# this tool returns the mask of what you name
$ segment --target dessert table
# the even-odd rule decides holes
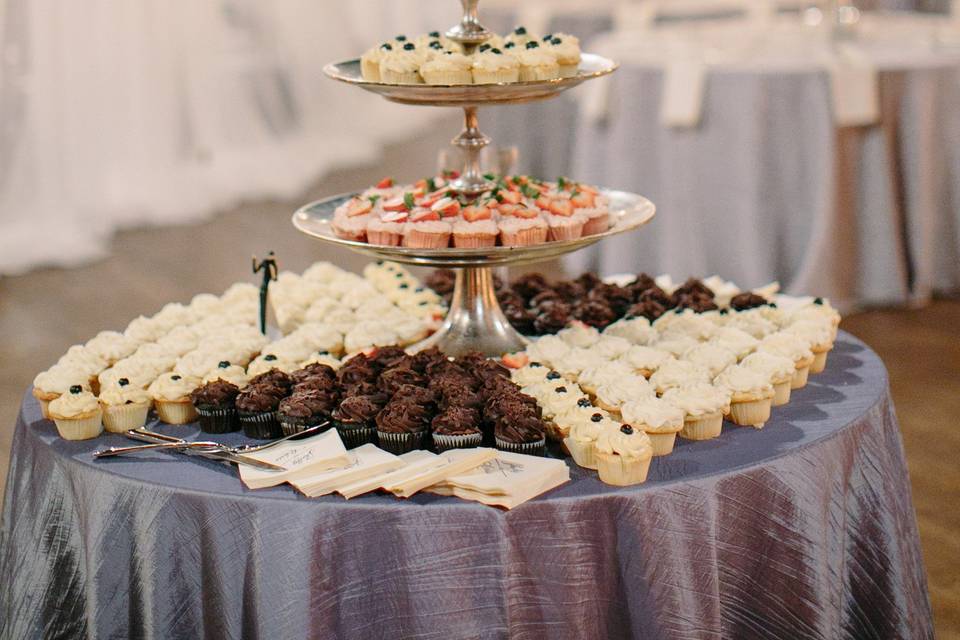
[[[623,238],[570,257],[569,271],[715,273],[755,287],[777,278],[789,293],[816,291],[844,308],[862,304],[919,304],[936,292],[960,288],[957,194],[960,190],[960,120],[955,116],[960,106],[960,49],[914,38],[920,34],[935,35],[947,22],[935,17],[863,16],[860,37],[848,45],[875,77],[878,116],[850,126],[838,121],[831,88],[830,44],[785,29],[763,46],[738,48],[735,33],[720,34],[715,51],[708,51],[699,120],[691,126],[664,125],[667,57],[695,56],[681,46],[668,48],[669,34],[606,50],[606,35],[588,46],[619,59],[622,68],[606,82],[605,108],[596,110],[588,96],[596,87],[583,88],[556,102],[504,108],[486,118],[491,134],[520,148],[519,169],[543,176],[573,175],[617,188],[633,188],[652,198],[661,213],[642,236]],[[710,30],[691,27],[690,34],[706,36]]]
[[[902,445],[882,363],[866,345],[842,331],[824,373],[815,377],[759,431],[725,424],[720,439],[679,443],[674,454],[654,460],[647,483],[626,489],[601,484],[594,473],[572,466],[570,482],[509,512],[427,493],[402,501],[383,495],[305,499],[286,487],[254,491],[243,489],[233,469],[205,460],[186,460],[162,454],[94,462],[91,451],[128,442],[115,434],[83,442],[61,441],[28,392],[17,424],[0,532],[0,637],[267,637],[271,638],[626,637],[932,637],[931,615]],[[195,427],[153,426],[195,438]]]

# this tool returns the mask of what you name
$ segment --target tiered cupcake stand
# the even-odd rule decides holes
[[[600,189],[609,198],[612,223],[609,231],[572,240],[519,247],[459,248],[427,249],[373,245],[339,238],[330,225],[335,208],[356,194],[343,194],[310,203],[300,208],[293,216],[293,225],[307,235],[381,259],[412,265],[452,268],[456,270],[456,282],[448,315],[438,331],[413,347],[414,351],[433,346],[452,356],[476,349],[492,357],[523,349],[527,342],[508,322],[495,297],[491,267],[534,262],[559,256],[593,244],[607,237],[635,229],[652,220],[655,210],[653,203],[638,194]],[[584,53],[576,76],[540,81],[475,85],[397,85],[369,82],[362,78],[359,59],[329,64],[324,69],[328,76],[378,94],[389,100],[405,104],[464,108],[465,128],[451,143],[463,152],[464,167],[452,188],[461,193],[476,194],[493,187],[483,176],[480,166],[480,152],[491,140],[479,130],[477,109],[481,106],[514,104],[550,98],[583,82],[612,73],[618,66],[613,61],[597,55]],[[465,10],[462,22],[447,32],[446,36],[470,49],[492,36],[477,20],[477,0],[461,0]]]

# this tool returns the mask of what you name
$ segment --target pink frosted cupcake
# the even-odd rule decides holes
[[[399,246],[402,242],[405,224],[409,217],[407,211],[384,211],[379,217],[372,216],[367,225],[367,242],[370,244],[392,246]]]
[[[354,197],[338,207],[335,211],[331,225],[334,232],[341,238],[362,242],[366,240],[367,226],[372,217],[373,203],[370,198]]]
[[[582,236],[588,236],[606,232],[610,227],[611,217],[608,208],[604,207],[597,207],[577,209],[576,213],[583,216],[586,220],[582,230]]]
[[[541,217],[536,209],[526,207],[522,205],[503,204],[498,208],[501,215],[498,225],[501,244],[505,246],[528,246],[545,242],[547,237],[548,225]]]
[[[409,221],[405,225],[402,246],[413,248],[444,248],[449,246],[452,226],[449,222],[442,221],[438,213],[429,209],[417,208],[410,212]]]
[[[487,206],[469,206],[462,209],[460,218],[453,223],[453,245],[458,248],[478,248],[495,246],[499,232],[497,224],[493,218],[493,212]]]
[[[582,237],[586,219],[584,215],[577,213],[570,215],[547,215],[546,219],[548,226],[548,239],[551,241],[563,241],[576,239]]]

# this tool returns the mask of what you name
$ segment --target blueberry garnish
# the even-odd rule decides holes
[[[553,380],[560,379],[562,375],[555,371],[552,371],[547,374],[546,379],[551,380]]]
[[[407,51],[411,51],[415,49],[415,45],[412,43],[408,43],[403,44],[403,49]]]
[[[392,51],[393,49],[392,45],[388,43],[385,43],[380,46],[381,49],[389,51]]]
[[[777,304],[773,302],[769,303],[770,308],[774,308],[775,309],[777,308]]]
[[[428,36],[432,38],[438,38],[440,37],[440,33],[437,31],[432,31],[428,33]]]
[[[273,354],[267,354],[264,358],[265,361],[273,361],[277,360],[277,356]]]
[[[486,44],[484,44],[479,47],[479,52],[484,52],[491,49],[493,45]]]
[[[584,408],[588,408],[592,406],[589,399],[587,398],[582,398],[577,401],[577,406],[580,407]]]
[[[489,51],[493,54],[497,55],[501,55],[502,53],[502,51],[498,48],[493,48]]]
[[[524,26],[519,26],[515,28],[514,33],[517,35],[524,35],[528,32]]]
[[[409,288],[409,284],[407,283],[403,283],[399,285],[399,289],[403,289],[404,290]]]
[[[514,42],[509,42],[504,45],[505,50],[506,49],[511,49],[516,47],[514,46],[516,46]]]
[[[554,45],[558,45],[562,43],[562,40],[559,38],[553,38],[550,40],[550,44]]]
[[[548,35],[543,36],[542,41],[546,42],[550,42],[553,37],[553,34],[546,34]]]
[[[395,40],[399,42],[405,42],[407,39],[408,38],[404,35],[399,35],[395,37]]]
[[[420,293],[424,291],[425,290],[424,287],[417,287],[413,290],[417,293]]]
[[[125,377],[123,377],[118,379],[118,385],[122,387],[122,386],[126,386],[129,385],[129,379]]]
[[[631,425],[625,424],[621,426],[620,431],[625,434],[627,435],[631,435],[635,432]]]
[[[427,306],[428,304],[428,302],[426,301],[422,301],[418,303],[418,306]]]
[[[395,278],[399,278],[398,279],[403,277],[403,274],[399,272],[398,271],[395,275]]]
[[[322,356],[329,355],[329,351],[325,350],[323,350],[318,352],[318,354]]]
[[[555,389],[555,393],[567,393],[568,389],[564,386],[560,386]]]
[[[816,297],[813,302],[817,305],[823,305],[824,303],[824,301],[822,297]]]
[[[529,362],[529,366],[532,368],[542,368],[543,364],[537,361]]]
[[[602,421],[603,417],[601,413],[595,413],[591,415],[590,420],[595,423],[598,422]]]
[[[433,49],[438,50],[442,49],[442,44],[438,41],[431,41],[428,46]]]
[[[80,385],[72,385],[69,389],[70,393],[73,394],[78,394],[82,392],[82,386]]]
[[[224,361],[220,361],[218,364],[218,368],[224,369],[230,367],[231,365],[230,361],[225,360]]]
[[[175,374],[176,375],[171,376],[171,380],[176,381],[178,381],[182,379],[183,378],[179,375]]]
[[[527,49],[531,49],[538,48],[540,44],[535,41],[530,41],[526,43],[525,48]]]
[[[728,309],[724,308],[719,310],[719,314],[722,315],[727,315],[729,311]]]

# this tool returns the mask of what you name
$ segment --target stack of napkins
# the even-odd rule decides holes
[[[336,430],[332,429],[307,439],[292,441],[286,441],[263,451],[244,454],[249,457],[276,464],[287,469],[283,471],[271,471],[245,465],[237,465],[241,479],[248,488],[255,489],[275,486],[285,482],[293,483],[299,479],[309,477],[328,470],[344,467],[349,463],[348,454]]]
[[[443,495],[450,495],[510,509],[538,495],[569,481],[569,468],[562,460],[537,457],[501,451],[497,451],[495,456],[480,466],[462,474],[448,477],[426,490]]]

